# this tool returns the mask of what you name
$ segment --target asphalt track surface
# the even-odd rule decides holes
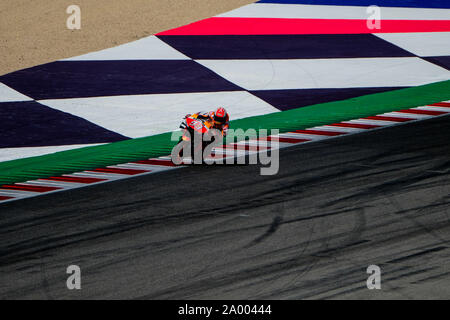
[[[280,174],[273,176],[259,176],[260,166],[192,167],[0,205],[0,298],[81,299],[115,298],[156,299],[342,299],[350,298],[389,299],[450,298],[450,116],[439,118],[281,150]],[[72,264],[80,265],[82,274],[82,290],[70,291],[66,288],[66,267]],[[381,290],[368,290],[366,268],[373,264],[381,266]]]

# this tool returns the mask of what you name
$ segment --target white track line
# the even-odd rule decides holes
[[[378,120],[362,119],[354,119],[356,120],[352,120],[343,122],[343,123],[347,123],[364,124],[370,125],[385,126],[389,126],[394,125],[399,123],[401,122],[391,121]]]
[[[413,108],[416,109],[421,110],[434,111],[438,111],[443,112],[450,113],[450,108],[435,106],[420,106],[422,107]]]
[[[393,117],[404,118],[423,119],[433,117],[432,115],[419,114],[409,113],[394,112],[391,112],[383,114],[383,116],[388,116]]]
[[[84,186],[85,184],[71,182],[55,181],[50,181],[39,179],[38,180],[32,181],[27,181],[26,183],[30,185],[42,186],[47,187],[57,187],[61,188],[66,189],[74,188]]]
[[[318,130],[336,132],[351,133],[355,133],[357,132],[367,130],[365,129],[359,128],[341,127],[332,126],[324,125],[325,126],[314,127],[310,129],[314,130]]]

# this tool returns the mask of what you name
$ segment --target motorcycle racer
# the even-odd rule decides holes
[[[201,112],[185,115],[185,119],[189,117],[192,118],[201,120],[206,122],[210,125],[208,127],[216,129],[221,132],[223,136],[226,136],[229,128],[229,115],[225,109],[221,107],[215,110],[217,111],[205,112]],[[183,129],[186,127],[184,122],[180,127]]]

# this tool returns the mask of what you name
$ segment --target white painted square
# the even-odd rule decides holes
[[[305,89],[324,88],[381,87],[416,86],[450,79],[450,71],[416,57],[407,57],[405,58],[368,58],[346,59],[291,59],[269,60],[196,60],[201,64],[215,72],[226,79],[247,90]]]
[[[418,56],[424,57],[431,56],[446,56],[450,55],[450,32],[425,32],[423,33],[379,33],[374,35],[380,38],[406,50]],[[450,9],[449,14],[448,19],[450,19]]]
[[[245,91],[232,92],[190,93],[138,95],[71,99],[41,100],[40,103],[55,109],[81,117],[100,126],[128,137],[134,138],[148,136],[171,131],[178,129],[183,117],[188,113],[194,113],[200,111],[211,111],[220,106],[225,107],[228,111],[232,120],[271,113],[280,111],[268,103]]]

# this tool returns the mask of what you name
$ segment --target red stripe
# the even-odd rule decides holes
[[[245,18],[213,17],[184,26],[163,32],[157,35],[260,35],[283,34],[334,34],[389,33],[422,32],[439,32],[450,31],[450,20],[382,20],[381,29],[369,29],[367,26],[367,20],[363,19],[296,19],[274,18]]]
[[[44,180],[55,181],[70,182],[86,184],[96,183],[98,182],[107,181],[106,179],[90,178],[78,177],[74,177],[63,176],[59,177],[53,177],[41,179]]]
[[[1,196],[0,197],[0,201],[3,201],[13,199],[13,197]]]
[[[140,170],[128,169],[110,168],[100,168],[93,170],[95,172],[110,173],[119,174],[130,175],[134,175],[150,172],[147,170]]]
[[[217,159],[221,159],[227,156],[228,155],[224,154],[212,152],[209,158],[208,156],[207,158]]]
[[[1,188],[6,189],[18,190],[35,192],[42,193],[58,190],[61,190],[62,188],[55,187],[39,186],[35,186],[19,184],[14,184],[16,185],[5,185],[1,186]]]
[[[446,102],[439,102],[441,103],[436,103],[429,105],[432,106],[445,107],[450,108],[450,103]]]
[[[138,164],[155,165],[164,166],[175,167],[176,165],[170,160],[162,160],[151,159],[147,160],[143,160],[135,162],[132,162]]]
[[[376,120],[386,121],[401,122],[405,122],[410,121],[415,119],[407,118],[396,117],[382,116],[371,116],[369,117],[363,118],[361,119]]]
[[[270,147],[261,146],[253,145],[245,145],[232,144],[228,145],[224,145],[220,148],[227,149],[239,150],[252,151],[257,151],[270,149]]]
[[[345,127],[352,128],[369,129],[378,128],[382,126],[374,125],[365,124],[351,123],[333,123],[335,124],[331,124],[328,126]]]
[[[438,115],[447,114],[447,112],[437,111],[424,110],[416,109],[408,109],[404,110],[397,111],[395,112],[405,113],[416,114],[433,115]]]
[[[328,131],[310,130],[296,130],[295,133],[299,133],[316,135],[331,136],[336,136],[346,134],[345,132],[336,132]]]
[[[312,141],[308,139],[307,139],[285,138],[287,137],[272,137],[268,136],[270,137],[264,137],[259,139],[259,140],[264,141],[277,141],[283,143],[291,143],[293,144],[298,143]]]

